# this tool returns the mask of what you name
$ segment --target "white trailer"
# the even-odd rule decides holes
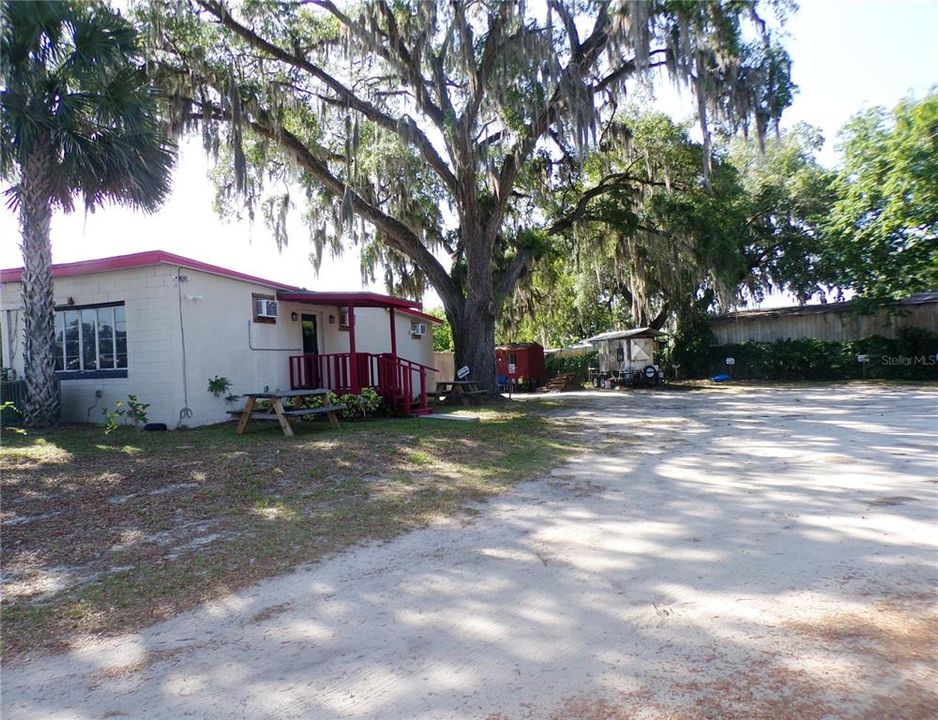
[[[606,387],[630,385],[651,385],[658,384],[662,378],[661,370],[655,359],[659,349],[659,339],[666,334],[653,328],[644,327],[632,329],[611,331],[588,338],[598,352],[599,367],[590,369],[590,379],[595,387]]]

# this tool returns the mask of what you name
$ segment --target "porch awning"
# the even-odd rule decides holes
[[[309,304],[342,307],[353,306],[357,308],[367,307],[388,308],[408,310],[420,310],[422,306],[421,302],[370,292],[323,292],[299,290],[277,291],[277,299],[282,301],[297,302]]]

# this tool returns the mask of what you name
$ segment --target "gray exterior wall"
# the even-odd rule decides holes
[[[862,315],[854,311],[849,303],[840,303],[823,306],[807,306],[803,308],[786,308],[778,310],[746,311],[716,317],[711,320],[710,325],[719,345],[743,343],[747,341],[764,342],[785,339],[812,338],[827,341],[851,341],[874,335],[892,338],[903,328],[919,328],[938,333],[938,297],[931,301],[900,304],[891,309],[882,309],[868,315]]]

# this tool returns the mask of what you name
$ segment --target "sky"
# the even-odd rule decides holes
[[[786,45],[793,59],[793,79],[800,89],[793,104],[783,118],[783,128],[804,121],[821,128],[827,141],[820,160],[831,167],[837,162],[836,133],[849,117],[863,108],[879,105],[891,107],[906,96],[920,97],[938,83],[938,0],[802,0],[800,10],[788,21]],[[208,165],[197,139],[182,144],[171,197],[157,214],[149,215],[118,207],[105,207],[94,213],[57,214],[52,223],[53,262],[60,263],[151,250],[163,250],[270,279],[318,290],[353,290],[363,288],[356,251],[350,248],[340,260],[325,259],[317,277],[309,258],[310,249],[296,210],[288,246],[281,253],[260,219],[254,224],[222,221],[212,210],[213,188],[206,175]],[[0,210],[0,268],[21,266],[17,220],[5,205]],[[662,109],[679,115],[667,93],[661,94]],[[423,299],[427,307],[440,304],[432,295]],[[684,97],[687,117],[692,113],[691,97]],[[385,291],[380,282],[370,290]],[[772,304],[786,304],[776,297]]]

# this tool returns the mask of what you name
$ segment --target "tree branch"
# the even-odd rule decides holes
[[[435,104],[431,97],[420,67],[419,58],[407,48],[398,28],[393,12],[383,0],[379,6],[387,22],[389,45],[396,53],[399,61],[392,63],[399,67],[414,89],[416,101],[419,106],[442,132],[444,125],[444,114],[440,107]]]
[[[443,301],[457,297],[455,286],[443,266],[407,225],[365,200],[362,196],[331,172],[326,164],[318,157],[296,136],[281,126],[274,128],[256,120],[245,118],[246,123],[254,131],[277,144],[282,150],[293,157],[297,164],[335,196],[341,198],[348,192],[355,212],[383,233],[385,243],[408,257],[424,271]],[[230,115],[216,108],[211,113],[193,112],[190,118],[198,120],[214,120],[231,121]]]
[[[444,301],[447,295],[455,295],[455,289],[447,272],[436,258],[407,225],[368,202],[344,182],[331,173],[327,166],[312,154],[298,138],[283,128],[273,130],[257,122],[251,122],[252,129],[274,141],[294,156],[299,165],[337,197],[342,197],[348,191],[355,212],[385,234],[386,243],[408,257],[424,271]]]
[[[486,230],[487,235],[493,238],[501,226],[510,191],[514,185],[522,161],[529,156],[537,142],[551,124],[555,113],[567,99],[562,91],[565,83],[559,83],[549,102],[538,118],[533,121],[505,159],[499,174],[496,192],[496,206],[489,220]],[[592,32],[588,38],[580,44],[564,71],[566,75],[571,74],[574,65],[578,66],[581,78],[586,75],[584,69],[590,67],[597,59],[608,40],[607,30],[609,22],[608,8],[603,4],[599,12]]]
[[[528,268],[531,261],[534,257],[532,251],[528,248],[519,248],[507,267],[498,276],[495,281],[495,288],[494,292],[496,307],[500,307],[505,298],[509,294]]]
[[[215,0],[196,0],[199,4],[223,25],[254,47],[265,52],[272,57],[309,74],[331,89],[352,109],[401,138],[406,143],[415,147],[453,193],[457,191],[457,182],[454,174],[426,136],[408,116],[397,121],[370,103],[364,100],[323,69],[307,60],[268,41],[234,19],[223,5]]]
[[[666,187],[666,183],[639,177],[623,173],[616,173],[605,176],[598,184],[581,194],[574,209],[546,228],[545,232],[550,235],[557,235],[571,228],[577,221],[582,219],[591,200],[602,195],[615,190],[629,189],[634,184],[640,184],[658,187]]]

